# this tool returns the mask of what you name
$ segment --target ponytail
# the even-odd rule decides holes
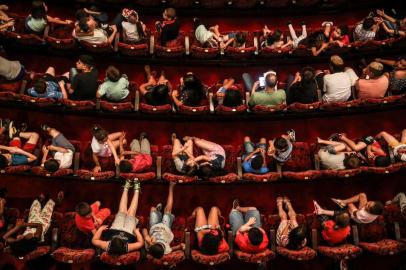
[[[99,125],[95,124],[92,128],[92,133],[96,140],[101,141],[105,141],[105,140],[108,136],[108,132]]]

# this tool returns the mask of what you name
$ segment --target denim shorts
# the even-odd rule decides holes
[[[251,210],[247,211],[244,215],[239,211],[234,209],[230,212],[229,217],[231,228],[233,235],[237,235],[236,234],[240,227],[244,225],[251,217],[255,217],[256,219],[256,223],[251,227],[260,228],[261,226],[261,218],[260,214],[258,210]]]
[[[172,213],[165,213],[162,215],[163,214],[159,211],[155,210],[150,212],[150,216],[149,223],[150,227],[151,227],[159,223],[161,223],[165,224],[168,228],[171,228],[173,224],[175,217]]]

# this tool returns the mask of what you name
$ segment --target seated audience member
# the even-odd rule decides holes
[[[361,193],[344,200],[340,199],[336,199],[332,198],[332,199],[338,206],[342,208],[346,207],[352,219],[357,223],[365,223],[365,224],[373,222],[377,217],[383,213],[384,207],[382,203],[378,201],[368,201],[365,193]],[[354,205],[358,202],[358,207]]]
[[[396,19],[386,14],[383,9],[379,10],[380,9],[376,10],[377,15],[381,17],[383,19],[380,23],[387,34],[396,38],[400,37],[404,37],[406,34],[406,17],[402,19]]]
[[[265,138],[261,138],[259,142],[255,145],[247,135],[244,139],[244,148],[245,152],[242,157],[243,163],[242,161],[242,166],[247,174],[248,173],[263,174],[268,172],[269,170],[267,166],[265,153],[267,149],[266,140]]]
[[[163,13],[162,15],[164,20],[162,22],[158,21],[155,23],[156,29],[159,34],[159,41],[161,45],[162,46],[166,46],[171,45],[167,42],[175,41],[178,37],[180,28],[180,24],[176,16],[176,12],[174,8],[166,8]]]
[[[318,155],[320,159],[321,165],[323,169],[341,170],[348,169],[353,169],[357,168],[361,165],[362,161],[359,155],[355,152],[351,151],[347,151],[346,145],[342,142],[338,142],[330,140],[324,140],[317,138],[318,144],[324,145],[319,149]]]
[[[123,144],[126,144],[125,133],[121,132],[109,133],[98,125],[94,125],[92,132],[93,136],[91,144],[93,160],[95,164],[94,170],[92,171],[96,173],[101,171],[102,169],[100,165],[98,157],[102,157],[107,158],[113,156],[115,161],[116,166],[120,164],[120,160],[117,154],[117,150],[119,146],[120,142],[120,138],[122,138]]]
[[[52,173],[57,171],[59,169],[66,169],[71,167],[74,153],[75,153],[75,149],[73,145],[66,139],[62,133],[57,130],[46,125],[42,125],[41,128],[44,131],[48,133],[48,135],[52,137],[52,141],[50,145],[46,146],[44,145],[42,149],[43,155],[42,159],[41,164],[47,171]],[[49,151],[51,151],[51,158],[48,158]]]
[[[331,74],[325,74],[323,78],[323,90],[324,94],[322,98],[323,102],[345,102],[350,98],[351,94],[351,87],[355,85],[355,81],[359,78],[351,68],[345,68],[344,62],[342,58],[337,55],[333,55],[330,59],[330,68]]]
[[[389,166],[391,162],[389,156],[382,148],[381,144],[377,141],[371,136],[366,136],[356,142],[351,140],[344,134],[337,134],[338,139],[346,144],[350,148],[347,150],[358,152],[362,157],[366,157],[366,160],[370,166],[384,167]]]
[[[288,26],[291,38],[292,38],[292,43],[293,49],[296,49],[301,43],[303,41],[307,38],[307,31],[306,26],[304,22],[302,22],[302,34],[298,37],[293,27],[291,22],[288,22]]]
[[[317,56],[321,53],[325,51],[324,50],[328,48],[330,39],[331,32],[331,28],[334,24],[331,22],[323,22],[322,25],[322,29],[321,31],[317,31],[311,34],[307,39],[308,46],[310,49],[313,56]]]
[[[128,96],[130,92],[129,89],[129,82],[128,78],[126,74],[122,74],[117,68],[113,66],[109,66],[106,71],[106,77],[104,82],[100,85],[98,90],[95,96],[99,98],[105,96],[107,100],[114,102],[119,102],[125,100]]]
[[[26,74],[26,71],[23,65],[18,61],[13,61],[7,60],[7,59],[0,56],[0,79],[3,79],[7,81],[18,81],[23,80]]]
[[[5,168],[8,166],[26,165],[36,160],[37,158],[33,153],[37,145],[39,138],[38,133],[32,132],[26,132],[20,131],[13,127],[11,127],[9,136],[11,140],[8,146],[0,145],[0,151],[2,152],[0,155],[0,168]],[[22,139],[26,139],[26,143],[22,146]],[[10,126],[14,125],[11,122]]]
[[[389,80],[387,76],[383,72],[383,68],[384,68],[382,64],[378,62],[371,62],[363,71],[363,76],[356,82],[355,86],[357,93],[358,98],[383,98],[388,90],[389,84]]]
[[[128,44],[137,44],[145,42],[146,36],[146,26],[141,20],[140,22],[138,14],[135,10],[124,8],[121,13],[117,15],[117,16],[113,22],[114,25],[116,25],[117,29],[122,29],[122,33],[123,41]]]
[[[406,130],[405,128],[402,132],[400,141],[390,134],[384,131],[380,132],[376,137],[376,139],[384,139],[392,150],[395,157],[398,161],[406,161]]]
[[[120,162],[119,166],[120,168],[120,172],[126,173],[135,172],[142,172],[148,169],[152,166],[152,160],[150,142],[149,142],[147,133],[143,132],[140,136],[140,140],[135,139],[130,143],[131,151],[125,151],[123,144],[124,137],[122,135],[119,140],[120,144]],[[126,157],[130,156],[130,159],[126,159]]]
[[[27,223],[21,221],[17,222],[15,227],[8,231],[3,237],[8,247],[6,247],[5,251],[9,252],[17,257],[23,257],[36,249],[40,244],[44,242],[44,237],[50,227],[52,220],[52,214],[55,206],[59,206],[63,199],[64,195],[62,191],[57,194],[57,198],[55,201],[50,199],[45,204],[45,198],[44,194],[40,194],[39,199],[34,200],[30,208]],[[41,203],[44,203],[44,207],[42,207]]]
[[[141,95],[144,97],[145,101],[148,105],[156,106],[160,106],[172,103],[170,97],[172,90],[172,86],[169,80],[166,79],[164,71],[162,71],[160,76],[157,81],[155,77],[156,72],[151,72],[151,69],[149,65],[145,65],[144,69],[146,73],[147,81],[148,82],[143,84],[139,87]]]
[[[109,216],[110,216],[111,212],[109,208],[104,208],[100,209],[101,205],[101,201],[96,201],[90,205],[85,202],[81,202],[76,205],[75,222],[78,229],[82,232],[95,234],[97,230]]]
[[[221,35],[217,35],[219,34],[218,25],[210,26],[212,27],[208,28],[202,23],[200,19],[194,17],[193,22],[194,20],[194,25],[195,37],[202,47],[217,48],[222,41]]]
[[[261,48],[268,47],[272,49],[283,49],[289,47],[293,45],[293,41],[289,38],[286,43],[284,40],[285,36],[284,38],[283,32],[279,29],[276,29],[276,30],[272,32],[272,31],[268,29],[267,25],[265,25],[263,29],[263,34],[261,44]]]
[[[236,48],[245,48],[246,46],[247,34],[243,32],[237,32],[229,33],[225,35],[221,35],[219,31],[218,28],[214,28],[214,30],[215,34],[221,36],[222,41],[220,44],[220,48],[225,49],[229,46]]]
[[[183,140],[187,142],[187,141],[192,140],[194,146],[198,147],[204,154],[193,158],[192,159],[193,162],[198,164],[200,171],[204,177],[208,177],[222,175],[224,170],[223,170],[225,165],[226,157],[225,151],[221,145],[202,139],[195,137],[184,136]]]
[[[285,247],[292,250],[298,250],[306,246],[307,241],[306,236],[306,226],[302,224],[300,226],[297,222],[296,218],[296,214],[288,197],[279,197],[276,199],[278,214],[281,220],[276,234],[276,243],[278,246]],[[288,211],[287,215],[284,209],[284,205]]]
[[[175,182],[170,182],[166,206],[165,206],[163,215],[161,211],[162,209],[162,205],[160,202],[156,207],[152,207],[150,211],[149,226],[149,232],[145,227],[143,230],[143,234],[145,241],[145,246],[147,250],[148,254],[157,259],[161,258],[165,255],[169,254],[174,251],[179,250],[184,250],[186,244],[182,243],[176,246],[172,247],[170,245],[174,238],[174,235],[171,230],[175,217],[172,213],[173,203],[173,191],[175,186]]]
[[[6,12],[10,8],[6,5],[0,5],[0,32],[7,31],[14,31],[15,29],[14,25],[15,23],[14,19],[8,16]]]
[[[379,28],[379,21],[377,22],[374,17],[366,17],[362,22],[358,23],[354,30],[353,35],[354,41],[362,41],[362,42],[374,40],[377,32],[378,32]]]
[[[390,90],[395,94],[404,93],[406,90],[406,60],[403,56],[401,58],[396,61],[397,60],[392,60],[377,58],[374,61],[379,62],[392,68],[394,69],[388,73],[384,73],[389,77],[389,90]]]
[[[216,97],[218,104],[221,104],[228,107],[235,107],[239,106],[243,104],[243,98],[241,93],[238,88],[234,85],[235,80],[232,78],[228,78],[223,81],[223,86],[218,89],[216,93]]]
[[[335,211],[323,209],[316,201],[313,201],[315,209],[315,214],[319,216],[321,221],[322,227],[322,237],[329,245],[333,246],[344,242],[346,238],[350,235],[351,228],[350,227],[350,221],[351,219],[349,214],[345,211]]]
[[[68,95],[64,85],[69,81],[65,76],[56,76],[54,67],[49,67],[46,71],[44,76],[35,78],[33,82],[31,88],[27,89],[27,94],[33,97],[44,98],[51,98],[56,100],[67,99]]]
[[[241,251],[253,254],[262,252],[266,250],[268,246],[268,241],[267,233],[262,229],[261,218],[260,212],[258,211],[256,207],[241,207],[237,199],[233,201],[233,207],[229,215],[229,220],[233,234],[235,243]]]
[[[172,153],[172,157],[177,171],[184,174],[191,176],[195,174],[197,166],[197,164],[194,160],[193,151],[193,143],[192,139],[187,140],[183,146],[180,141],[174,132],[171,137],[172,145],[173,146]]]
[[[48,9],[47,5],[42,1],[37,0],[32,2],[31,12],[29,16],[26,18],[25,22],[25,26],[28,31],[37,34],[41,34],[44,30],[48,23],[61,24],[67,25],[72,23],[72,21],[68,20],[60,20],[59,18],[55,18],[47,15]]]
[[[249,104],[252,108],[257,105],[272,106],[284,104],[286,103],[286,92],[282,89],[277,89],[278,79],[276,74],[273,70],[266,73],[265,80],[265,89],[259,92],[259,81],[256,81],[252,87],[251,92],[251,96],[249,100]]]
[[[91,16],[81,16],[73,31],[72,36],[79,41],[83,41],[88,42],[94,44],[102,44],[104,43],[113,44],[117,30],[116,25],[111,25],[104,29],[99,26],[95,19]]]
[[[193,211],[192,216],[195,217],[195,230],[198,242],[198,247],[201,253],[207,255],[215,255],[221,253],[228,252],[229,247],[225,239],[224,240],[223,232],[220,225],[219,218],[221,215],[220,211],[218,207],[212,207],[207,218],[206,217],[203,207],[198,207]]]
[[[386,204],[399,204],[400,209],[403,217],[406,218],[406,197],[405,193],[401,192],[400,192],[391,200],[386,202]]]
[[[2,231],[4,227],[5,229],[7,225],[6,224],[7,221],[4,214],[6,209],[6,203],[7,189],[5,188],[0,188],[0,231]]]
[[[342,26],[336,26],[332,32],[330,36],[330,44],[336,45],[340,47],[348,46],[350,43],[350,39],[348,34],[349,32],[348,26],[344,25],[340,25]]]
[[[95,99],[98,86],[98,70],[94,66],[94,60],[92,56],[88,55],[81,55],[76,63],[76,68],[72,68],[69,73],[69,75],[67,73],[63,74],[68,77],[68,75],[71,83],[66,85],[69,93],[69,99],[74,100],[90,100]]]
[[[287,134],[284,134],[280,137],[276,138],[273,140],[269,140],[269,142],[267,154],[268,156],[274,159],[279,163],[284,163],[290,159],[292,154],[293,146],[292,142],[296,141],[295,140],[295,131],[292,129],[287,132]]]
[[[191,106],[198,106],[202,105],[205,100],[207,100],[205,87],[199,79],[192,72],[188,72],[186,75],[180,78],[180,90],[172,90],[172,97],[175,104],[178,107],[182,105]]]
[[[296,102],[305,104],[312,103],[318,101],[318,92],[317,94],[318,87],[317,83],[315,79],[315,70],[310,67],[304,67],[300,73],[296,72],[295,76],[289,75],[287,84],[286,95],[288,105]]]
[[[115,218],[110,228],[105,225],[101,225],[93,236],[92,243],[95,247],[99,248],[111,255],[120,255],[132,252],[141,249],[144,245],[144,240],[138,228],[136,228],[139,221],[136,215],[138,205],[140,190],[140,183],[137,181],[126,180],[121,197],[118,212],[115,216]],[[128,192],[132,185],[134,188],[134,194],[129,207],[127,209],[128,201]]]

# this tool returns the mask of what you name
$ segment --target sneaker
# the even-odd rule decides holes
[[[343,260],[340,260],[340,270],[348,270],[348,268],[347,263],[345,259],[341,259]]]
[[[133,182],[129,179],[128,178],[125,182],[124,186],[122,187],[127,190],[131,188],[133,186]]]
[[[156,208],[157,211],[160,212],[162,211],[162,203],[158,203],[155,208]]]
[[[134,180],[133,183],[134,192],[135,191],[140,191],[141,189],[140,182],[138,180]]]
[[[19,132],[17,128],[14,126],[14,122],[12,121],[10,121],[8,129],[9,133],[9,138],[12,139],[15,137],[17,137]]]
[[[295,130],[291,129],[290,128],[287,132],[288,136],[290,137],[291,141],[295,142],[296,140],[295,134]]]
[[[233,200],[232,209],[237,209],[239,206],[239,200],[237,199],[235,199]]]
[[[41,124],[43,125],[40,125],[41,130],[46,131],[48,131],[46,130],[50,127],[49,126],[45,124]]]

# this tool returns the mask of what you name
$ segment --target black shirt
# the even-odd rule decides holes
[[[289,89],[288,100],[288,104],[294,103],[297,102],[306,104],[309,103],[316,102],[317,100],[317,86],[316,82],[310,82],[306,83],[300,82],[295,82]]]
[[[77,74],[73,79],[71,87],[75,91],[68,97],[72,100],[92,100],[96,98],[96,94],[98,87],[98,70],[94,68],[89,72],[82,72]]]
[[[166,42],[171,41],[177,39],[177,38],[179,34],[180,25],[178,19],[176,18],[175,20],[169,21],[164,22],[161,30],[160,41],[161,46],[166,46]]]

